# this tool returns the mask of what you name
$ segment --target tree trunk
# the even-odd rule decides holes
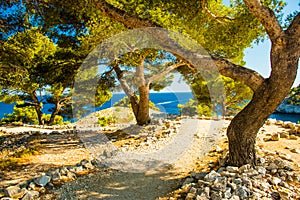
[[[31,95],[31,97],[35,105],[34,106],[38,117],[39,125],[44,125],[43,115],[42,110],[41,101],[40,103],[37,97],[36,92],[33,92]]]
[[[60,103],[58,102],[56,102],[55,107],[52,113],[51,112],[51,116],[50,119],[48,123],[49,125],[53,125],[55,118],[55,117],[59,112],[61,108]]]
[[[137,123],[138,125],[142,125],[149,124],[151,120],[149,114],[149,87],[148,85],[144,85],[146,86],[139,87],[140,100],[139,101],[139,110],[136,120],[137,118]]]
[[[236,116],[231,122],[228,128],[227,133],[229,144],[229,156],[228,165],[239,166],[246,164],[256,165],[255,143],[257,134],[259,130],[267,119],[276,109],[287,95],[293,84],[297,72],[298,60],[297,53],[294,52],[293,45],[291,42],[285,41],[287,43],[280,43],[281,45],[272,44],[271,57],[272,72],[269,78],[265,80],[263,84],[256,90],[250,103],[239,113]]]
[[[147,85],[139,87],[140,100],[135,96],[137,95],[130,96],[130,101],[136,120],[138,125],[146,125],[150,123],[151,121],[149,113],[149,87],[150,86]]]

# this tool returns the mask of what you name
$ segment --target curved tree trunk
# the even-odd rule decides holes
[[[151,121],[151,119],[149,113],[149,87],[150,86],[147,85],[139,87],[140,100],[139,98],[139,101],[135,94],[132,96],[130,96],[130,101],[133,111],[136,120],[138,125],[146,125],[150,123]]]
[[[37,113],[38,117],[39,125],[44,125],[43,114],[41,110],[41,107],[39,106],[35,106],[35,109]]]
[[[294,82],[296,75],[298,64],[298,54],[295,50],[295,44],[284,37],[277,43],[272,42],[271,59],[272,71],[270,77],[264,81],[264,83],[255,91],[251,101],[231,122],[228,128],[227,133],[229,144],[229,165],[240,166],[247,164],[255,165],[256,163],[255,144],[257,133],[267,119],[276,109],[287,95]]]
[[[40,103],[37,97],[36,92],[33,92],[31,95],[32,101],[33,99],[35,109],[38,117],[39,125],[44,125],[44,121],[43,117],[42,108]]]
[[[60,104],[58,101],[55,105],[55,107],[52,113],[51,112],[51,116],[50,119],[48,123],[49,125],[53,125],[54,123],[55,117],[59,112],[61,108]]]

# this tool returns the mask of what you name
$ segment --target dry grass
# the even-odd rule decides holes
[[[0,170],[11,170],[21,165],[27,161],[30,156],[33,156],[38,154],[38,152],[36,148],[30,148],[22,150],[18,152],[17,152],[10,156],[6,156],[5,158],[1,158],[0,161]]]

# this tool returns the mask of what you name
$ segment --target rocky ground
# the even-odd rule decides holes
[[[284,123],[280,121],[269,121],[260,130],[257,141],[258,166],[254,169],[247,165],[240,168],[228,166],[223,166],[227,150],[227,142],[225,133],[229,120],[209,120],[186,118],[167,120],[160,118],[154,120],[149,126],[141,127],[135,125],[129,120],[129,110],[110,110],[95,113],[78,122],[67,127],[55,127],[56,130],[50,130],[50,127],[24,127],[12,128],[2,127],[0,135],[0,158],[2,169],[0,173],[0,199],[137,199],[159,199],[163,200],[170,199],[300,199],[299,170],[300,157],[299,142],[300,127],[292,123]],[[118,115],[120,122],[106,127],[100,127],[96,124],[98,117],[103,115],[107,116]]]

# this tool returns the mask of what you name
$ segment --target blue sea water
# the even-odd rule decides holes
[[[158,93],[150,93],[150,100],[158,107],[159,107],[162,112],[165,112],[169,114],[179,114],[178,105],[179,104],[184,104],[188,102],[190,98],[194,97],[193,96],[191,92],[186,92],[166,93],[160,92]],[[287,114],[275,113],[270,116],[270,118],[286,121],[296,122],[300,121],[300,115],[294,114]],[[96,108],[96,110],[100,110],[111,107],[113,106],[115,102],[117,102],[125,96],[125,94],[123,93],[115,93],[109,101],[104,104],[100,107]],[[5,114],[12,113],[14,104],[7,104],[0,102],[0,118],[2,118]],[[48,109],[52,107],[50,105],[45,104],[43,110],[44,113],[49,113]]]
[[[177,104],[184,104],[188,102],[190,98],[194,97],[193,96],[191,92],[177,92],[175,93],[150,93],[150,100],[163,112],[165,112],[169,114],[179,114],[178,108]],[[125,94],[121,93],[115,93],[111,99],[96,110],[100,110],[111,107],[113,106],[115,102],[117,102],[124,97],[125,97]]]

